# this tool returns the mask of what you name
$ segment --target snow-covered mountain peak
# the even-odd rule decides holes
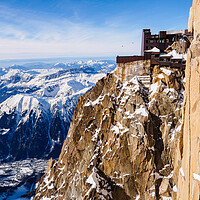
[[[67,134],[68,130],[76,104],[80,96],[88,91],[94,86],[97,81],[106,75],[106,73],[114,69],[115,65],[113,61],[90,61],[86,62],[80,61],[79,62],[69,63],[60,63],[49,65],[46,68],[39,64],[34,64],[31,66],[16,66],[5,68],[6,69],[1,68],[0,72],[0,141],[2,141],[2,145],[0,145],[0,159],[10,158],[17,159],[31,158],[35,157],[40,158],[52,156],[56,157],[58,156],[63,142]]]
[[[58,158],[64,141],[67,135],[72,118],[74,110],[80,95],[84,94],[94,87],[95,83],[115,68],[115,61],[78,61],[80,62],[51,64],[39,63],[27,64],[22,66],[16,65],[5,68],[0,68],[0,162],[13,161],[9,165],[3,164],[0,167],[1,178],[0,183],[1,188],[0,199],[10,195],[10,199],[15,199],[10,189],[7,192],[7,188],[17,187],[17,195],[23,189],[22,194],[32,190],[32,186],[28,189],[26,188],[30,181],[31,185],[36,180],[45,169],[46,161],[42,162],[38,159]],[[42,167],[42,170],[32,170],[37,167]],[[22,167],[23,164],[25,160],[25,167]],[[19,165],[19,170],[15,167]],[[28,179],[28,183],[23,181]],[[14,168],[9,170],[12,165]]]

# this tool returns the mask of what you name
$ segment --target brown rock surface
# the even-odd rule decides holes
[[[186,36],[180,39],[180,40],[175,42],[166,49],[165,52],[168,53],[172,51],[172,50],[176,50],[178,53],[182,54],[186,54],[189,47],[191,43],[192,39],[191,35],[190,37],[186,37]]]
[[[124,70],[130,70],[130,64],[124,66],[123,70],[117,68],[114,72],[109,74],[98,82],[94,88],[79,99],[73,118],[68,135],[63,146],[61,154],[57,163],[50,160],[47,172],[42,178],[36,192],[34,199],[38,200],[46,197],[50,199],[73,199],[80,200],[99,199],[130,200],[134,199],[141,200],[150,200],[168,197],[175,195],[172,188],[174,187],[173,171],[174,167],[173,163],[175,158],[174,151],[180,135],[181,111],[184,88],[183,84],[184,73],[177,69],[171,69],[155,67],[153,74],[153,82],[149,89],[142,84],[134,73],[129,73],[127,77],[122,76]],[[139,75],[147,75],[148,64],[142,64],[140,63],[138,67]]]
[[[186,71],[186,88],[185,103],[183,113],[184,118],[183,129],[183,135],[181,140],[179,144],[181,152],[177,151],[175,170],[175,175],[179,181],[177,186],[178,190],[178,194],[177,199],[180,200],[184,199],[189,200],[199,200],[200,196],[200,153],[200,122],[199,124],[200,116],[200,74],[199,76],[200,68],[199,64],[200,60],[200,39],[199,35],[200,31],[200,4],[199,0],[194,0],[193,5],[190,12],[189,29],[194,32],[194,39],[192,43],[188,52],[187,64]]]
[[[200,110],[200,6],[200,0],[194,0],[190,13],[189,28],[194,34],[194,38],[188,52],[186,75],[186,86],[185,99],[183,104],[184,80],[184,73],[177,69],[155,67],[152,75],[153,80],[149,90],[134,76],[147,76],[149,71],[149,63],[142,62],[125,64],[98,82],[94,89],[82,97],[78,102],[68,136],[63,146],[62,152],[57,163],[50,160],[47,172],[41,180],[34,199],[41,199],[45,197],[52,199],[88,199],[112,199],[117,200],[126,199],[149,200],[153,199],[196,200],[200,199]],[[183,125],[181,111],[183,105]]]
[[[193,0],[193,4],[190,10],[190,15],[189,19],[188,28],[189,31],[194,33],[194,38],[198,37],[197,36],[200,32],[199,33],[200,29],[200,16],[199,18],[200,14],[200,1],[198,0]]]

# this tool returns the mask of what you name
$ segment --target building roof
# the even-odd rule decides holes
[[[161,56],[159,57],[171,57],[171,54],[163,53],[159,55]]]
[[[177,30],[171,31],[167,31],[166,34],[186,34],[188,30],[186,29],[184,30]]]
[[[146,50],[145,52],[154,53],[160,53],[160,49],[159,49],[156,47],[154,47],[154,48],[150,50]]]

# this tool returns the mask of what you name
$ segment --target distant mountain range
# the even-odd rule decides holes
[[[115,66],[115,61],[91,61],[81,61],[73,63],[42,64],[38,63],[34,63],[30,65],[13,65],[12,67],[0,68],[0,160],[2,161],[19,160],[29,158],[48,158],[50,157],[57,158],[60,152],[63,143],[66,138],[75,107],[80,96],[90,90],[98,80],[102,78],[108,72],[114,70]]]

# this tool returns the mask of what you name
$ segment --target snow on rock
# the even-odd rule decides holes
[[[0,135],[5,135],[11,130],[9,129],[2,128],[2,130],[0,127]]]
[[[151,84],[150,89],[151,96],[152,96],[156,93],[158,92],[159,84],[160,86],[159,82],[160,81],[157,82],[153,84]]]
[[[137,114],[147,117],[149,115],[148,110],[143,106],[139,107],[141,108],[135,110],[135,114],[136,114],[139,115]]]
[[[94,167],[91,174],[86,181],[86,183],[87,183],[91,185],[89,190],[88,191],[85,196],[88,196],[89,194],[92,190],[93,189],[95,189],[97,193],[98,193],[104,197],[106,197],[106,196],[110,198],[112,198],[111,186],[107,183],[107,181],[98,174],[98,172],[97,168]]]
[[[160,68],[164,74],[167,74],[165,75],[170,76],[172,73],[172,71],[168,69],[164,68]]]
[[[51,85],[53,86],[49,86],[45,88],[44,87],[43,96],[50,97],[55,97],[57,94],[59,90],[59,85]]]
[[[179,53],[175,50],[174,50],[169,53],[168,54],[172,56],[172,59],[182,59],[186,60],[187,56],[187,54],[181,54]]]
[[[97,140],[98,135],[100,131],[100,129],[96,129],[95,132],[95,133],[92,138],[92,141],[96,142]]]
[[[179,134],[181,131],[182,124],[180,124],[176,129],[176,130]]]
[[[116,126],[113,125],[112,124],[110,130],[116,132],[114,133],[118,134],[120,133],[120,129],[118,125],[119,124],[115,125]]]
[[[186,60],[187,58],[187,54],[181,54],[176,51],[177,50],[173,50],[167,54],[162,54],[161,57],[165,56],[166,57],[167,56],[172,58],[170,59],[181,59]]]
[[[200,182],[200,175],[199,175],[195,173],[193,173],[193,178],[198,181]]]
[[[159,73],[158,78],[163,79],[164,77],[164,75],[163,74],[160,74]]]
[[[178,95],[177,91],[173,88],[166,88],[166,90],[165,88],[163,92],[168,93],[166,94],[171,93],[177,95]]]
[[[105,94],[104,96],[100,96],[94,101],[90,101],[83,106],[87,106],[85,107],[89,106],[93,106],[97,104],[100,104],[103,100],[105,98]]]

